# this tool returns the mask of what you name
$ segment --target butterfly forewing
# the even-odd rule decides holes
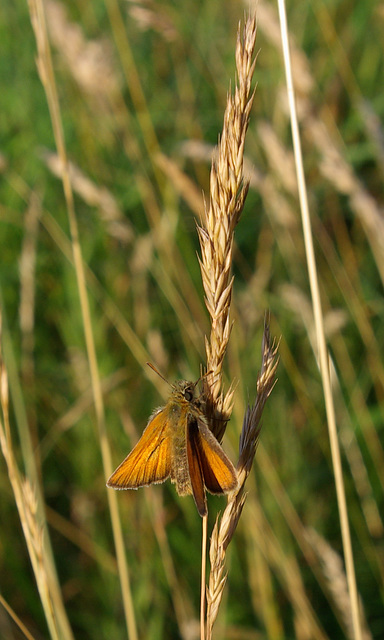
[[[220,494],[227,493],[235,489],[238,483],[236,471],[233,465],[226,455],[218,442],[203,420],[198,419],[198,428],[194,433],[194,439],[196,443],[196,448],[205,485],[208,491],[214,494]]]
[[[110,477],[107,483],[108,486],[119,489],[134,489],[154,483],[160,483],[166,480],[170,476],[171,468],[171,451],[169,433],[169,426],[163,415],[163,410],[159,410],[150,420],[139,441],[130,453],[123,461]]]

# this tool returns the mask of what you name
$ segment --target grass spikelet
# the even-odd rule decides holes
[[[235,532],[246,498],[244,487],[254,459],[261,427],[261,417],[266,402],[275,384],[275,374],[278,363],[277,354],[278,346],[270,340],[268,319],[266,317],[262,346],[262,364],[260,373],[257,380],[257,391],[255,403],[252,407],[248,406],[245,415],[239,445],[239,460],[237,466],[239,484],[237,489],[228,497],[228,503],[220,520],[217,518],[211,539],[210,552],[210,560],[211,568],[207,593],[207,640],[211,639],[213,625],[216,619],[225,584],[226,576],[223,576],[225,565],[226,550]]]
[[[239,445],[239,459],[237,467],[240,487],[244,485],[246,478],[250,472],[256,451],[259,436],[261,428],[261,420],[262,414],[265,404],[275,385],[275,375],[278,362],[277,354],[278,350],[278,344],[271,340],[268,319],[266,318],[264,327],[264,331],[262,345],[262,364],[260,373],[257,380],[257,390],[255,403],[252,407],[248,406],[245,413]]]
[[[243,33],[238,25],[236,52],[236,66],[238,76],[234,94],[228,93],[222,133],[212,163],[210,178],[210,206],[205,208],[202,224],[198,229],[201,251],[200,264],[206,305],[211,318],[211,330],[209,338],[205,340],[208,374],[203,381],[203,397],[213,433],[221,441],[231,413],[234,389],[232,384],[224,396],[222,389],[222,366],[231,331],[230,311],[233,283],[231,274],[234,234],[235,228],[239,221],[248,191],[249,181],[244,178],[244,145],[255,91],[251,92],[251,85],[256,62],[254,55],[256,34],[256,18],[249,16],[245,22]],[[254,457],[260,428],[260,418],[266,400],[273,386],[276,350],[270,347],[268,324],[266,322],[263,345],[263,370],[258,382],[258,400],[253,408],[247,410],[243,428],[238,469],[240,473],[238,489],[228,498],[228,504],[220,521],[216,521],[211,540],[210,553],[211,569],[207,594],[206,631],[203,624],[204,599],[202,596],[201,619],[201,637],[211,638],[226,580],[224,573],[226,549],[236,529],[244,503],[243,487]],[[203,556],[202,573],[202,589],[205,583],[204,557]]]
[[[198,228],[201,251],[200,265],[205,295],[205,302],[211,318],[211,332],[205,343],[207,362],[207,371],[211,372],[204,387],[207,403],[208,412],[212,414],[219,412],[221,420],[216,422],[213,428],[216,436],[221,439],[231,412],[233,389],[229,391],[224,397],[221,392],[222,366],[231,331],[230,310],[233,282],[231,275],[234,231],[242,212],[249,185],[243,174],[243,159],[245,139],[255,91],[251,92],[251,84],[256,61],[254,54],[256,34],[256,17],[246,19],[242,36],[239,23],[237,35],[236,54],[236,65],[238,77],[234,95],[228,94],[222,134],[219,140],[218,148],[212,163],[210,178],[210,194],[209,207],[205,206],[202,224]]]
[[[230,311],[233,283],[231,275],[234,233],[243,209],[249,186],[243,172],[245,138],[255,91],[251,92],[251,84],[256,61],[254,54],[256,34],[256,19],[249,16],[245,22],[243,34],[238,26],[236,53],[236,65],[238,77],[234,95],[228,94],[222,134],[212,164],[210,179],[210,197],[209,208],[205,207],[202,226],[197,226],[202,254],[200,264],[207,308],[211,318],[211,336],[205,340],[208,374],[203,382],[203,394],[212,430],[218,439],[222,439],[231,412],[234,389],[232,385],[224,396],[222,390],[222,366],[231,331]],[[220,521],[216,521],[211,540],[210,553],[211,569],[207,594],[206,637],[211,638],[226,580],[224,573],[226,550],[237,526],[245,500],[243,489],[253,461],[261,426],[261,413],[274,384],[274,377],[277,364],[276,358],[277,348],[270,344],[269,328],[267,320],[265,326],[262,353],[263,363],[257,386],[257,399],[254,406],[246,411],[240,443],[240,454],[238,466],[239,486],[229,497],[227,506]]]

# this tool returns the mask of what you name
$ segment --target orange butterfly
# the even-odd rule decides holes
[[[109,478],[106,486],[118,489],[135,489],[155,483],[161,483],[170,477],[180,496],[193,494],[198,512],[202,516],[207,515],[207,507],[205,489],[214,494],[225,494],[237,488],[237,474],[233,465],[224,452],[221,446],[209,428],[199,400],[194,397],[196,383],[181,380],[172,385],[172,392],[166,405],[152,414],[142,435],[135,447]]]

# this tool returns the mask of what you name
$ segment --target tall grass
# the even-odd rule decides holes
[[[167,391],[143,364],[151,359],[168,378],[197,379],[204,359],[204,336],[211,333],[196,254],[200,250],[194,221],[203,215],[202,189],[208,202],[211,155],[221,129],[229,80],[234,77],[234,54],[239,3],[119,3],[109,0],[104,4],[44,4],[52,61],[49,101],[36,71],[37,46],[26,4],[17,3],[4,9],[1,108],[3,128],[1,206],[2,408],[2,445],[6,463],[1,465],[0,637],[125,638],[150,638],[198,638],[200,522],[191,498],[179,500],[170,484],[116,496],[104,487],[108,471],[137,440],[149,415]],[[223,446],[235,462],[245,408],[254,396],[265,310],[270,309],[272,335],[281,336],[278,383],[265,410],[256,463],[247,480],[247,499],[225,560],[228,576],[213,633],[214,638],[352,638],[353,634],[316,341],[299,210],[277,12],[273,4],[257,2],[259,52],[255,74],[257,89],[247,136],[244,176],[251,181],[245,208],[236,229],[233,255],[232,332],[222,370],[225,390],[236,379],[233,410]],[[364,638],[383,636],[383,357],[383,164],[381,79],[383,74],[382,13],[377,5],[331,6],[295,3],[288,12],[293,71],[333,393]],[[209,533],[227,502],[214,497],[209,498]],[[39,62],[44,84],[49,72]],[[48,48],[38,58],[49,61]]]

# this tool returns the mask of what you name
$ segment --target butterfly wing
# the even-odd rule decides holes
[[[205,486],[210,493],[217,494],[225,494],[235,489],[238,483],[236,470],[233,465],[212,433],[203,419],[197,418],[197,429],[191,429],[190,433],[194,448],[197,452],[199,460],[199,465]]]
[[[199,431],[197,421],[195,418],[189,418],[187,425],[187,455],[189,475],[194,499],[198,511],[201,517],[205,516],[207,513],[207,508],[204,484],[203,473],[201,463],[201,457],[199,451]]]
[[[164,416],[164,409],[161,409],[151,417],[141,437],[138,442],[130,453],[116,469],[107,482],[107,486],[117,489],[135,489],[155,483],[160,483],[164,481],[169,477],[171,470],[171,452],[168,423]]]

